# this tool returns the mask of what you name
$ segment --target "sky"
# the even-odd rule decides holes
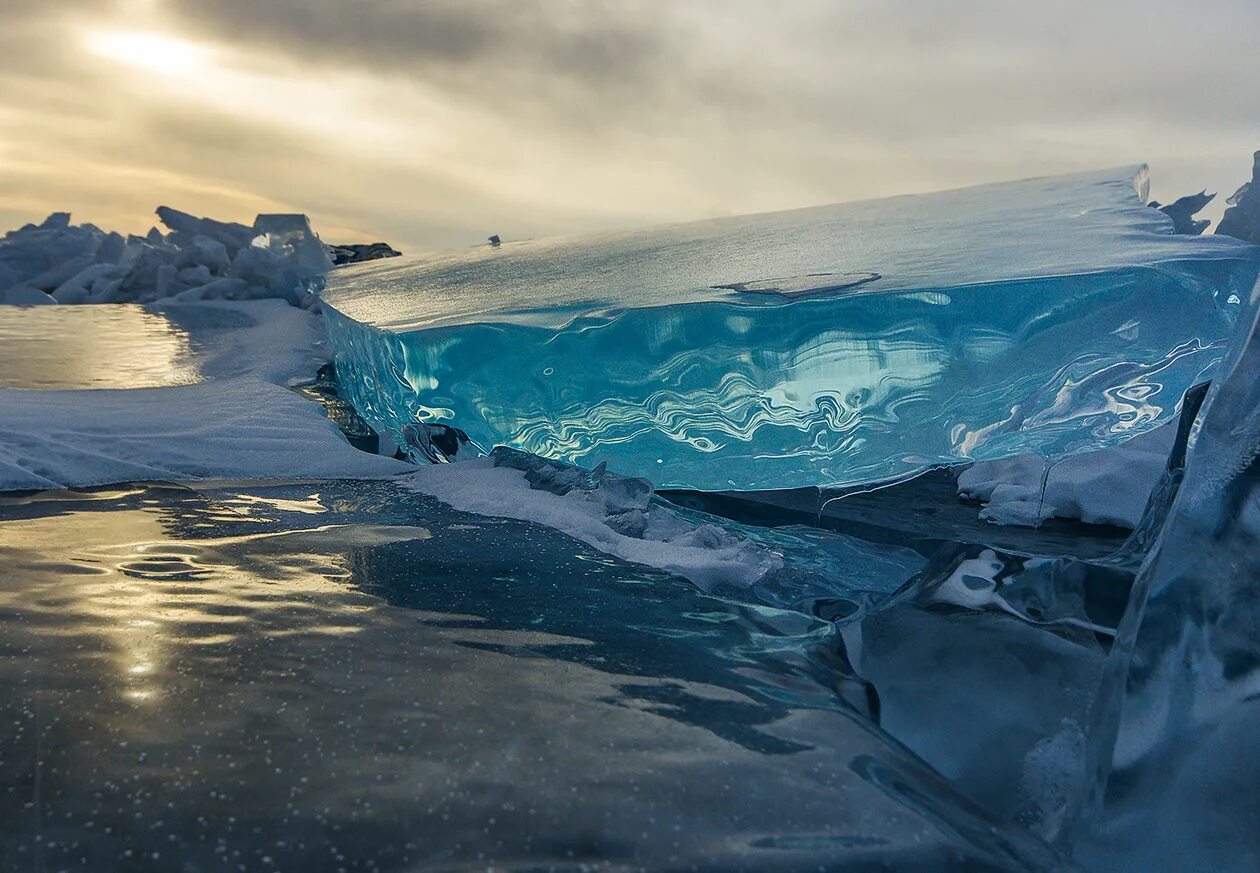
[[[55,0],[0,0],[0,230],[64,210],[109,229],[143,232],[160,204],[218,218],[250,222],[256,212],[306,212],[327,242],[386,240],[410,250],[470,245],[494,233],[514,239],[771,210],[1145,162],[1152,168],[1152,195],[1164,201],[1205,188],[1221,192],[1207,215],[1218,218],[1226,196],[1247,178],[1260,138],[1260,4],[1252,0],[1038,0],[698,0]]]

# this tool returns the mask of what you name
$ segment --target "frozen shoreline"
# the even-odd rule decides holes
[[[287,388],[312,377],[326,356],[319,317],[276,300],[185,304],[170,310],[196,350],[195,362],[201,380],[193,384],[154,388],[34,391],[0,387],[0,491],[94,486],[136,480],[376,478],[413,471],[410,465],[353,449],[318,406]],[[223,314],[234,316],[225,326]]]

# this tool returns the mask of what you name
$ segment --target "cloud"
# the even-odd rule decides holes
[[[451,0],[267,0],[78,0],[54,6],[11,0],[0,48],[0,217],[71,206],[136,227],[150,220],[122,179],[147,179],[149,199],[176,199],[183,209],[246,212],[262,202],[308,211],[322,227],[414,245],[462,245],[494,232],[513,237],[820,203],[1149,160],[1154,166],[1155,195],[1165,199],[1202,187],[1231,188],[1241,180],[1260,141],[1260,92],[1252,80],[1260,7],[1232,0],[1194,6],[1169,0],[1022,4],[984,0],[933,2],[698,0],[692,3]],[[90,35],[113,34],[114,46],[151,47],[151,56],[93,51]],[[190,66],[177,53],[181,40],[205,58]]]

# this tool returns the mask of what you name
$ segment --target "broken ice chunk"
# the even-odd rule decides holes
[[[1253,178],[1241,186],[1227,201],[1228,206],[1215,232],[1219,235],[1225,235],[1254,243],[1260,244],[1260,150],[1254,154]]]
[[[17,285],[0,292],[0,302],[8,305],[25,306],[56,304],[58,301],[43,291],[28,285]]]
[[[256,245],[259,237],[263,238],[262,245],[279,256],[292,269],[302,276],[323,275],[333,264],[327,249],[319,240],[310,226],[309,219],[304,214],[259,214],[256,219],[253,229]]]
[[[401,431],[403,442],[401,448],[407,459],[417,463],[448,463],[465,460],[476,456],[476,450],[461,429],[442,424],[415,423],[402,426]]]
[[[1037,453],[1056,458],[1127,439],[1172,419],[1184,390],[1209,376],[1222,354],[1238,305],[1260,271],[1260,250],[1226,238],[1174,235],[1169,220],[1137,196],[1145,172],[1131,168],[925,195],[709,221],[586,238],[528,242],[432,257],[393,258],[330,273],[324,297],[337,365],[349,397],[376,429],[394,433],[411,421],[441,422],[462,428],[479,446],[503,445],[582,465],[606,458],[615,469],[665,486],[709,490],[793,488],[893,480],[933,465]]]
[[[171,242],[178,246],[190,245],[198,235],[221,244],[230,255],[248,245],[256,234],[248,227],[237,223],[223,222],[208,218],[200,218],[163,205],[157,208],[158,217],[172,232]]]
[[[1226,359],[1205,400],[1188,448],[1183,478],[1152,550],[1139,573],[1109,663],[1090,738],[1093,807],[1086,807],[1082,821],[1090,830],[1082,851],[1093,869],[1169,870],[1168,858],[1194,859],[1178,868],[1227,872],[1254,870],[1260,847],[1254,826],[1260,770],[1260,591],[1260,288],[1257,282]]]

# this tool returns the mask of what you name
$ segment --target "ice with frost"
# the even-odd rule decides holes
[[[1170,422],[1113,446],[1068,456],[1052,463],[1033,453],[977,463],[959,474],[958,487],[959,496],[985,502],[981,517],[998,524],[1034,525],[1050,517],[1074,519],[1093,524],[1137,528],[1153,492],[1162,480],[1178,432],[1177,422]]]
[[[491,457],[424,469],[409,479],[409,486],[467,512],[536,522],[562,531],[596,549],[628,561],[671,571],[707,590],[722,585],[747,588],[784,566],[780,555],[712,525],[689,524],[673,512],[652,502],[653,487],[649,481],[608,474],[603,468],[593,472],[500,448]]]
[[[411,422],[453,424],[484,449],[499,444],[588,466],[606,459],[614,469],[668,486],[721,490],[840,485],[898,477],[933,464],[1002,458],[1030,451],[1055,458],[1130,438],[1170,420],[1185,389],[1209,376],[1221,357],[1239,304],[1260,271],[1260,250],[1233,239],[1175,235],[1171,218],[1144,205],[1142,167],[721,220],[571,240],[511,243],[443,256],[399,259],[352,267],[332,277],[325,297],[339,373],[356,406],[373,424],[396,435]]]
[[[323,360],[319,317],[276,300],[173,304],[160,311],[183,328],[196,351],[196,383],[166,387],[93,390],[25,390],[0,387],[0,491],[88,486],[127,481],[221,479],[279,479],[337,477],[379,478],[406,473],[414,469],[403,462],[364,453],[350,446],[318,406],[285,387],[312,375]],[[65,311],[71,330],[75,308]]]
[[[0,238],[0,303],[19,305],[177,301],[228,299],[282,298],[295,305],[310,306],[316,301],[309,288],[332,266],[332,259],[304,215],[259,215],[253,226],[201,218],[164,206],[156,211],[168,234],[154,228],[144,237],[105,232],[90,224],[72,225],[68,213],[54,213],[39,225],[29,224]]]

